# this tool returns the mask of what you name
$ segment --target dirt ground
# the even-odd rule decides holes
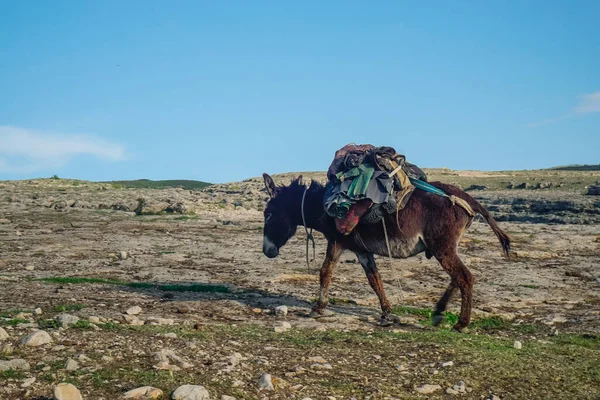
[[[448,284],[448,278],[436,261],[419,256],[404,260],[377,259],[391,300],[399,308],[403,323],[390,329],[377,326],[378,302],[353,254],[345,254],[335,272],[329,316],[315,320],[306,316],[318,292],[318,268],[326,247],[325,239],[316,234],[317,254],[311,270],[306,269],[303,231],[299,231],[274,260],[262,255],[262,205],[266,196],[256,180],[212,187],[199,193],[176,190],[136,190],[60,181],[0,182],[0,325],[8,333],[0,360],[25,359],[30,369],[0,373],[0,399],[52,398],[52,387],[60,382],[74,382],[86,398],[117,399],[127,390],[148,383],[168,392],[182,383],[203,384],[215,399],[227,394],[238,398],[438,398],[541,398],[543,394],[557,398],[593,398],[599,394],[598,345],[584,346],[589,364],[576,389],[564,386],[570,374],[559,369],[564,360],[544,351],[530,353],[534,360],[542,353],[557,370],[558,381],[544,381],[543,372],[520,385],[516,369],[499,382],[477,373],[490,360],[487,352],[479,365],[460,352],[464,336],[500,342],[480,343],[485,349],[517,341],[541,343],[566,335],[597,341],[600,329],[600,223],[563,224],[499,222],[513,240],[513,258],[503,259],[497,240],[485,222],[475,221],[459,245],[462,259],[475,275],[474,318],[485,321],[508,321],[507,330],[469,332],[450,336],[426,325],[425,309],[431,309]],[[145,204],[184,204],[182,212],[139,215],[132,211],[142,197]],[[32,348],[20,345],[21,338],[39,327],[49,332],[54,343]],[[182,356],[160,367],[154,353],[169,348]],[[73,327],[62,327],[52,318],[64,313],[81,318]],[[258,379],[263,371],[272,375],[275,391],[259,390]],[[441,389],[428,396],[416,389],[428,383],[441,385]],[[470,390],[460,395],[446,392],[462,380]],[[142,313],[125,321],[123,312],[133,306],[141,307]],[[277,334],[272,328],[289,321],[292,333]],[[485,192],[488,205],[508,194]],[[288,316],[275,316],[274,308],[285,304]],[[376,349],[394,345],[394,358]],[[80,364],[75,370],[64,369],[69,358]],[[563,198],[578,197],[585,203],[589,197],[564,192]],[[314,355],[327,359],[325,363],[308,360]],[[27,378],[37,378],[29,387],[21,387]],[[443,368],[440,363],[453,360],[455,367]],[[552,198],[562,202],[560,192],[552,191]],[[456,312],[460,303],[455,299],[450,310]],[[531,331],[518,330],[518,326],[536,327]],[[395,278],[399,278],[402,288],[401,298]],[[230,360],[235,353],[242,357],[236,362]],[[379,346],[373,336],[387,343]]]

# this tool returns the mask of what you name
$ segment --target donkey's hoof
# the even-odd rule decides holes
[[[321,310],[312,310],[309,315],[310,318],[314,318],[329,317],[334,315],[336,314],[332,311],[325,309]]]
[[[453,326],[452,331],[456,333],[468,333],[469,331],[468,327],[459,323],[457,323],[457,324]]]
[[[320,312],[316,311],[317,310],[313,310],[309,313],[308,317],[311,318],[317,318],[321,316]]]
[[[399,322],[399,320],[398,316],[391,314],[385,314],[381,316],[379,323],[379,325],[384,327],[386,326],[390,326],[394,324]]]
[[[444,317],[444,316],[440,314],[441,315],[434,315],[432,319],[432,324],[433,326],[437,326],[443,321]]]
[[[381,318],[379,322],[379,325],[382,327],[386,327],[390,326],[394,324],[394,322],[390,320],[385,318]]]

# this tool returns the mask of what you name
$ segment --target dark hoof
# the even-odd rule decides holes
[[[444,320],[444,316],[440,314],[441,315],[434,315],[432,319],[432,324],[433,326],[437,326]]]
[[[383,314],[379,322],[379,325],[383,327],[390,326],[394,324],[399,322],[399,317],[395,315],[391,314]]]
[[[468,329],[466,326],[459,323],[457,323],[457,324],[453,326],[452,331],[459,333],[468,333]]]
[[[316,310],[312,310],[308,316],[310,317],[308,318],[317,318],[321,316],[321,313],[320,312]]]

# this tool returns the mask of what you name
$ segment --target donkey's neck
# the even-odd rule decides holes
[[[320,232],[325,233],[326,227],[327,215],[324,216],[323,199],[325,192],[325,188],[319,185],[312,185],[301,191],[300,193],[299,200],[299,205],[297,213],[294,213],[294,222],[299,226],[303,226],[305,221],[307,228],[311,228]],[[304,211],[305,220],[304,222],[302,217],[302,211]],[[304,195],[304,204],[302,208],[302,198]]]

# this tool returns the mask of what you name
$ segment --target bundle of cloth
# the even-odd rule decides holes
[[[369,144],[348,144],[336,152],[333,160],[327,172],[328,182],[324,199],[324,208],[327,214],[335,218],[337,231],[349,235],[359,222],[368,223],[377,223],[386,214],[397,212],[404,207],[415,187],[409,179],[414,179],[427,182],[427,176],[419,167],[407,162],[404,156],[396,152],[394,148],[385,146],[379,148]]]

